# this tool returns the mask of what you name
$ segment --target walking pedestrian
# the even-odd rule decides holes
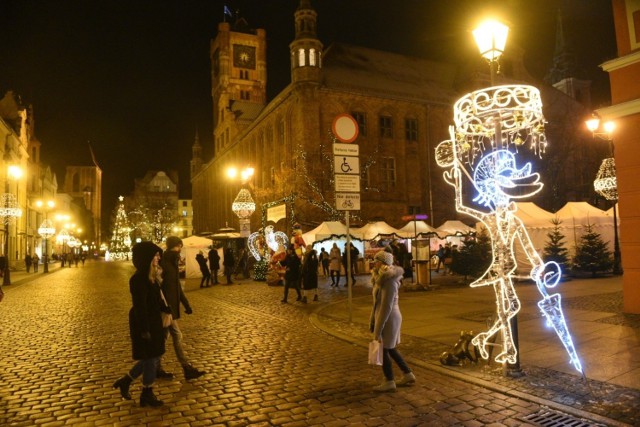
[[[313,301],[318,301],[318,266],[319,262],[316,250],[312,249],[305,253],[302,265],[302,281],[303,295],[302,302],[307,304],[307,297],[310,297],[310,294],[314,294]]]
[[[374,391],[380,392],[395,391],[397,385],[402,386],[413,384],[416,380],[415,376],[407,365],[396,347],[400,342],[400,337],[402,318],[398,303],[398,291],[401,284],[404,271],[400,266],[394,265],[394,256],[386,251],[378,251],[374,257],[375,261],[372,273],[373,297],[373,306],[370,318],[370,330],[373,335],[373,339],[383,343],[383,363],[382,368],[385,380],[379,385],[374,387]],[[396,382],[394,378],[391,359],[396,363],[403,373],[402,378]]]
[[[234,270],[235,261],[232,249],[227,247],[223,251],[223,258],[224,256],[223,262],[224,272],[226,277],[227,285],[233,284],[232,278],[233,268]]]
[[[296,289],[297,297],[296,301],[301,301],[302,297],[300,289],[301,267],[301,262],[293,246],[288,246],[285,259],[280,263],[285,266],[284,287],[284,295],[282,303],[287,303],[289,289],[292,288]]]
[[[445,259],[445,250],[442,244],[440,244],[436,254],[438,259],[438,263],[436,267],[436,272],[439,272],[440,267],[442,264],[443,268],[446,268],[444,263]]]
[[[348,272],[347,251],[351,252],[350,253],[351,275],[352,282],[352,286],[355,286],[356,282],[355,276],[356,272],[356,267],[357,261],[359,254],[359,250],[351,242],[345,246],[345,250],[342,256],[342,262],[344,266],[345,272],[345,287],[349,286],[348,285]]]
[[[26,272],[29,274],[32,263],[32,258],[30,254],[28,252],[25,256],[25,262]]]
[[[204,287],[206,281],[206,287],[209,287],[210,284],[211,274],[207,265],[207,260],[206,260],[202,251],[199,251],[195,258],[200,268],[202,274],[202,278],[200,284],[200,288]]]
[[[34,254],[32,257],[32,262],[34,274],[38,272],[39,265],[39,261],[40,259],[37,254]]]
[[[323,275],[325,278],[329,277],[329,255],[324,248],[323,246],[320,253],[318,257],[323,269]]]
[[[169,236],[166,240],[166,245],[167,249],[164,254],[161,261],[162,273],[162,289],[167,302],[170,308],[173,319],[167,330],[166,334],[171,336],[176,356],[183,369],[186,380],[196,379],[206,373],[191,366],[185,354],[182,343],[183,339],[183,335],[180,329],[178,321],[180,318],[180,303],[184,306],[185,314],[192,314],[192,309],[180,283],[178,264],[183,243],[181,239],[175,236]],[[159,360],[157,372],[159,378],[172,378],[174,374],[164,371]]]
[[[164,403],[157,399],[152,389],[156,376],[156,370],[160,356],[165,353],[165,342],[166,336],[162,325],[161,312],[163,308],[163,303],[159,281],[159,264],[161,249],[151,242],[146,241],[137,244],[132,248],[133,258],[133,263],[136,269],[129,281],[129,287],[132,298],[132,307],[129,312],[129,322],[133,359],[137,361],[128,373],[119,379],[113,384],[113,388],[119,388],[123,399],[131,400],[131,395],[129,389],[132,382],[142,374],[142,391],[140,397],[140,406],[160,406]]]
[[[220,257],[216,248],[212,246],[208,253],[209,268],[210,268],[212,279],[214,285],[219,283],[218,280],[218,272],[220,268]]]
[[[331,287],[339,287],[341,264],[341,254],[339,249],[336,243],[333,243],[332,249],[331,249],[329,254],[330,258],[330,263],[329,267],[332,281]]]

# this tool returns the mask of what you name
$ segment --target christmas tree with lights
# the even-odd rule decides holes
[[[124,205],[124,197],[120,195],[119,201],[112,218],[112,234],[109,247],[110,258],[115,259],[128,259],[130,250],[131,241],[129,233],[130,229],[128,223],[127,216]]]

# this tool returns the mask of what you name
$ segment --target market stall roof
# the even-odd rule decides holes
[[[356,235],[361,235],[364,240],[374,240],[380,236],[395,236],[400,237],[398,230],[389,225],[383,221],[377,221],[368,223],[362,227],[353,229],[352,233]]]
[[[436,229],[438,235],[442,238],[449,236],[459,236],[468,235],[476,232],[476,230],[460,221],[456,220],[449,220],[444,223]]]
[[[569,202],[556,212],[557,217],[564,222],[560,227],[571,227],[579,225],[585,225],[589,224],[594,225],[611,225],[612,217],[605,212],[593,206],[586,202]]]
[[[416,235],[421,236],[437,234],[437,230],[429,225],[423,221],[409,221],[406,225],[399,229],[398,235],[405,238],[412,238]]]
[[[545,228],[554,227],[552,222],[556,216],[556,215],[541,208],[532,202],[516,202],[517,210],[514,214],[522,220],[522,221],[527,228]]]
[[[182,239],[183,247],[188,248],[206,248],[212,245],[212,240],[208,238],[196,236],[197,235],[193,235],[186,238]]]
[[[306,245],[313,244],[313,242],[325,240],[331,238],[332,236],[339,237],[346,237],[346,226],[338,221],[331,221],[327,222],[324,222],[314,229],[303,234]],[[358,233],[353,229],[350,229],[350,234],[352,238],[362,240],[362,235]]]

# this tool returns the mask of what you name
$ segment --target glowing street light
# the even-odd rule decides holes
[[[477,28],[472,31],[474,37],[481,56],[487,60],[490,64],[491,80],[492,87],[495,83],[495,77],[498,71],[498,60],[504,51],[509,30],[508,26],[496,20],[485,20]]]
[[[41,200],[36,201],[36,205],[38,209],[43,211],[45,216],[44,220],[38,229],[38,233],[44,240],[45,244],[43,260],[44,264],[43,273],[48,273],[49,269],[48,260],[48,241],[56,232],[55,226],[53,222],[48,219],[48,212],[55,207],[55,202],[52,200],[48,200],[45,202]]]

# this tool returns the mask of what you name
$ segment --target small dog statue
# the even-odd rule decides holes
[[[452,348],[450,351],[446,351],[441,354],[440,359],[441,364],[451,366],[457,365],[462,367],[466,362],[467,360],[472,363],[477,363],[480,356],[477,348],[471,344],[471,342],[475,335],[473,331],[461,331],[459,340]]]

